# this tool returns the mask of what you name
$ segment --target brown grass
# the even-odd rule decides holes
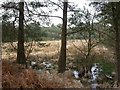
[[[14,64],[11,62],[7,61],[3,61],[2,70],[3,70],[2,77],[2,87],[5,88],[36,88],[34,89],[41,88],[58,88],[62,87],[63,84],[56,84],[55,81],[53,81],[45,80],[44,78],[40,77],[38,77],[38,74],[34,71],[30,69],[25,69],[24,66],[20,65],[14,63]]]
[[[82,84],[81,84],[75,80],[71,78],[67,78],[67,76],[63,76],[66,74],[52,74],[41,72],[41,73],[37,71],[37,72],[34,71],[30,69],[25,69],[23,65],[16,64],[8,61],[3,61],[3,65],[2,70],[3,70],[2,77],[3,78],[2,81],[2,87],[5,88],[32,88],[36,89],[41,88],[71,88],[71,87],[75,88],[79,88],[83,87]]]
[[[10,62],[6,61],[3,61],[2,69],[3,71],[2,75],[3,73],[2,77],[3,81],[2,79],[2,84],[3,88],[40,88],[45,87],[40,81],[35,73],[31,70],[24,69],[24,67],[22,65],[14,64]]]
[[[31,60],[40,61],[44,59],[45,58],[47,58],[51,60],[52,60],[53,58],[56,63],[59,57],[60,47],[61,46],[60,42],[61,44],[60,40],[56,40],[54,41],[45,41],[37,42],[33,42],[32,48],[33,48],[32,52],[30,54],[28,59]],[[74,60],[74,56],[78,53],[81,53],[80,55],[82,55],[82,58],[84,54],[81,54],[84,53],[88,53],[86,52],[87,48],[85,40],[68,40],[67,43],[67,59],[70,60]],[[106,47],[102,45],[99,45],[95,47],[90,51],[92,51],[92,55],[99,55],[105,58],[109,58],[110,61],[114,62],[115,60],[115,55],[113,50],[109,49]],[[2,51],[2,59],[11,60],[15,60],[17,55],[15,51],[14,52],[9,50],[12,50],[12,48],[9,43],[3,43],[2,48],[3,48]],[[26,52],[28,48],[27,45],[32,42],[28,42],[26,43],[25,44],[25,48]],[[49,46],[42,47],[41,45],[38,44],[40,43],[46,43],[44,44]],[[14,42],[13,44],[16,48],[17,46],[17,42]]]
[[[3,76],[2,74],[3,79],[2,83],[3,87],[8,88],[45,88],[43,87],[48,88],[70,88],[72,87],[79,88],[83,87],[81,83],[80,85],[80,82],[78,82],[71,78],[67,78],[64,74],[62,75],[60,75],[56,73],[52,74],[46,73],[41,72],[43,73],[37,72],[37,73],[30,69],[25,69],[24,66],[20,65],[10,62],[9,61],[16,60],[16,53],[9,44],[10,43],[3,43],[2,48],[2,58],[4,62],[3,63]],[[49,46],[43,47],[39,45],[39,42],[33,42],[33,47],[32,45],[33,50],[29,58],[30,60],[41,61],[44,59],[42,58],[48,58],[50,59],[49,62],[57,62],[59,56],[60,46],[60,41],[43,41],[40,43],[47,43],[45,44]],[[81,50],[85,52],[87,48],[86,46],[82,45],[81,40],[68,40],[67,43],[67,60],[75,60],[74,58],[75,54],[76,56],[80,51]],[[113,50],[111,50],[104,46],[102,45],[101,45],[94,47],[92,50],[92,54],[95,54],[103,56],[106,58],[110,57],[109,58],[109,60],[114,62],[114,54]],[[25,50],[29,49],[28,48],[27,45],[30,43],[25,43]],[[13,42],[14,46],[17,46],[17,42]],[[85,43],[85,40],[82,40],[83,43]],[[78,47],[80,50],[77,49]],[[77,47],[77,48],[75,47],[76,45]],[[7,60],[9,60],[8,61],[4,61]]]

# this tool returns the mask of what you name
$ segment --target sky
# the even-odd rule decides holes
[[[68,0],[68,2],[72,3],[76,3],[74,4],[79,6],[76,8],[81,8],[82,9],[84,5],[87,9],[88,9],[93,12],[94,11],[93,8],[92,8],[89,6],[87,5],[92,1],[88,0]],[[49,19],[51,19],[51,23],[53,23],[55,25],[62,24],[62,20],[59,18],[54,18],[56,17],[52,18]],[[63,13],[64,12],[60,9],[57,11],[52,13],[51,15],[58,16],[62,17]],[[44,0],[24,0],[27,2],[33,1],[37,1],[41,2]],[[10,1],[12,1],[15,2],[13,1],[17,2],[21,0],[4,0],[1,2],[7,1],[5,2]],[[58,2],[58,0],[52,0],[50,1],[57,2]],[[68,13],[68,18],[70,15],[70,13]],[[0,0],[0,1],[1,1],[2,0]],[[46,9],[45,8],[45,10],[46,10]]]
[[[95,12],[94,11],[93,8],[91,8],[88,4],[91,2],[87,0],[69,0],[67,1],[72,2],[76,4],[77,5],[79,6],[77,7],[82,9],[83,7],[84,6],[91,11]],[[60,24],[58,23],[62,23],[62,20],[58,18],[51,18],[51,20],[54,24],[55,25]],[[58,15],[62,17],[62,13],[63,15],[62,10],[57,11],[59,12],[53,12],[53,15]],[[56,0],[51,0],[54,1],[58,1]],[[71,13],[67,14],[70,15],[70,14]]]

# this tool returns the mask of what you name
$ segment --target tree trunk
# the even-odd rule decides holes
[[[116,76],[118,86],[120,86],[120,50],[119,52],[120,48],[119,45],[120,47],[119,43],[120,43],[119,41],[120,39],[118,27],[118,23],[119,17],[118,19],[117,13],[119,13],[118,10],[119,9],[117,3],[113,3],[112,6],[113,20],[113,27],[115,31],[115,38],[116,38],[115,42],[115,46],[116,50],[115,49],[116,53],[116,57],[117,69],[117,78]]]
[[[63,23],[62,30],[61,43],[61,48],[60,55],[58,63],[58,73],[63,73],[66,69],[66,40],[67,26],[67,8],[68,2],[63,2],[64,6],[63,11]]]
[[[91,37],[92,33],[91,34],[93,27],[93,22],[92,24],[92,28],[90,28],[90,24],[89,24],[88,37],[88,48],[87,52],[86,59],[88,59],[91,53],[92,45],[91,41]]]
[[[119,44],[119,39],[120,41],[119,37],[119,33],[117,21],[115,21],[116,23],[115,28],[114,26],[115,32],[115,36],[116,40],[115,43],[116,53],[117,67],[117,82],[120,87],[120,54],[119,49],[120,51]]]
[[[23,23],[24,17],[24,2],[19,2],[19,24],[18,37],[18,43],[17,56],[17,63],[22,64],[26,64],[25,54],[24,49],[24,21]]]

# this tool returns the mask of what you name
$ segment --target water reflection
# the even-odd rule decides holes
[[[73,71],[74,75],[74,76],[76,79],[79,78],[78,73],[79,75],[78,71]]]

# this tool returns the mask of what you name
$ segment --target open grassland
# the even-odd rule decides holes
[[[30,60],[33,60],[38,61],[42,59],[47,59],[57,61],[59,57],[61,43],[60,40],[55,40],[53,41],[47,41],[33,42],[35,41],[31,42],[25,42],[25,52],[27,57],[28,55],[28,59]],[[87,44],[85,40],[68,40],[67,43],[67,59],[70,60],[74,60],[74,56],[78,55],[78,54],[82,57],[84,57],[84,54],[88,53],[87,52]],[[2,59],[11,60],[15,60],[17,55],[16,50],[14,50],[13,46],[16,48],[17,48],[17,42],[13,42],[13,45],[10,44],[11,43],[3,43],[2,46]],[[91,54],[94,55],[99,55],[104,57],[105,58],[109,58],[110,62],[111,60],[113,63],[115,58],[113,50],[106,47],[102,45],[99,45],[95,47],[91,50]],[[31,51],[29,54],[30,49]]]

